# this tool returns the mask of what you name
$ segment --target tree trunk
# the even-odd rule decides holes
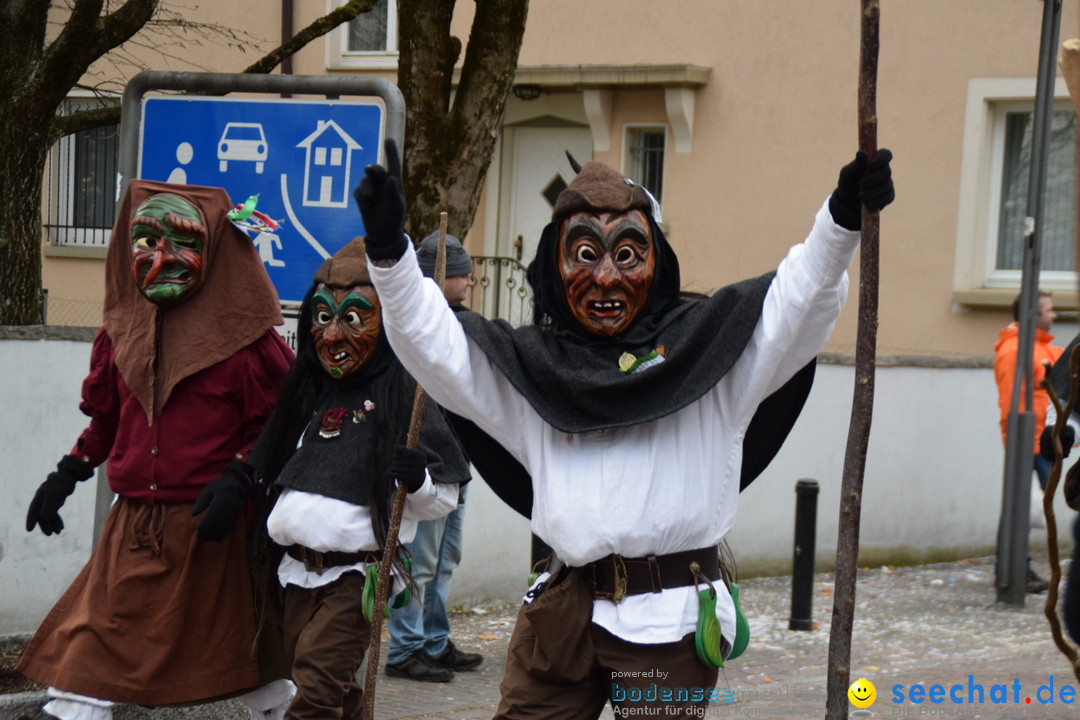
[[[451,104],[451,84],[453,69],[463,43],[449,34],[455,0],[399,0],[399,83],[408,113],[404,154],[405,185],[408,204],[406,229],[417,241],[437,229],[440,211],[448,212],[448,232],[462,238],[471,227],[485,178],[502,126],[506,102],[513,85],[527,14],[529,0],[478,0],[457,91]]]
[[[20,107],[7,106],[0,114],[0,162],[0,325],[23,325],[43,323],[42,282],[42,182],[49,143],[46,132],[51,116],[35,118]]]
[[[160,0],[122,0],[103,9],[100,0],[67,0],[63,20],[51,19],[61,30],[50,40],[46,31],[53,3],[48,0],[23,0],[18,3],[0,3],[0,109],[0,217],[0,326],[43,323],[42,294],[42,186],[49,149],[63,134],[116,122],[117,110],[100,109],[62,118],[55,114],[70,90],[78,83],[90,65],[140,32],[156,13]],[[294,53],[316,38],[369,10],[375,0],[351,0],[300,31],[292,40],[250,67],[248,71],[269,72],[282,57]]]

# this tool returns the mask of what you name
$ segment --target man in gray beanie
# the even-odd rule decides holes
[[[445,238],[446,254],[446,269],[443,293],[452,307],[462,306],[469,295],[469,290],[475,283],[473,276],[473,260],[455,236],[447,234]],[[435,232],[423,239],[417,253],[418,261],[423,274],[428,277],[434,277],[439,233]]]
[[[452,572],[461,559],[463,513],[466,485],[461,485],[458,507],[448,515],[437,519],[419,522],[415,539],[408,546],[413,562],[411,574],[417,589],[408,606],[393,610],[389,623],[390,640],[386,668],[387,675],[428,682],[444,682],[454,678],[454,671],[475,669],[483,662],[482,654],[459,651],[449,638],[449,621],[446,606]],[[446,277],[442,288],[450,306],[463,306],[473,284],[473,261],[456,237],[446,234]],[[425,276],[434,277],[438,243],[437,231],[424,239],[417,252],[421,269]]]

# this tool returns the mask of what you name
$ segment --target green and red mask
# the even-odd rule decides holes
[[[345,288],[320,283],[311,298],[312,335],[317,356],[325,371],[336,379],[342,379],[356,374],[366,366],[375,354],[381,330],[381,318],[379,301],[373,287],[369,283]]]
[[[558,240],[557,263],[564,287],[566,301],[571,314],[587,333],[602,337],[616,337],[629,328],[645,308],[655,275],[656,256],[650,223],[643,211],[635,209],[628,212],[590,211],[574,212],[562,222]]]
[[[174,305],[189,297],[202,284],[204,277],[204,253],[207,234],[206,224],[199,209],[189,201],[174,194],[158,194],[150,197],[137,208],[131,221],[132,245],[132,272],[139,291],[151,302],[161,305]]]

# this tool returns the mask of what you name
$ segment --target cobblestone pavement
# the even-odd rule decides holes
[[[1022,610],[995,606],[993,558],[912,567],[860,569],[858,578],[856,611],[851,652],[851,679],[866,678],[876,686],[879,699],[867,710],[880,717],[1080,718],[1080,698],[1070,692],[1080,687],[1067,658],[1055,647],[1044,611],[1045,595],[1029,596]],[[824,717],[833,585],[832,574],[818,574],[813,585],[813,630],[790,631],[791,586],[789,577],[747,578],[740,582],[740,598],[751,626],[751,642],[745,653],[722,670],[717,686],[735,701],[712,704],[705,717],[809,718]],[[497,686],[516,607],[477,608],[456,615],[452,624],[456,642],[466,649],[483,651],[487,659],[479,672],[459,673],[453,683],[430,685],[381,676],[376,708],[378,718],[423,718],[463,720],[490,718],[498,699]],[[918,683],[927,689],[941,684],[943,696],[913,704],[909,688]],[[1048,577],[1048,564],[1036,555],[1036,569]],[[899,692],[904,702],[893,702]]]
[[[851,679],[865,678],[876,686],[877,699],[867,710],[848,709],[860,717],[1080,718],[1078,682],[1067,659],[1055,646],[1043,608],[1046,596],[1028,596],[1024,609],[995,606],[993,558],[977,559],[916,567],[860,569],[858,577],[857,600],[851,654]],[[813,628],[807,632],[788,630],[791,601],[790,577],[746,578],[740,582],[740,598],[751,627],[751,642],[745,653],[722,670],[718,685],[727,701],[711,704],[704,717],[807,718],[824,717],[833,585],[832,574],[818,574],[813,585]],[[490,718],[498,703],[498,685],[516,610],[514,604],[460,609],[452,615],[453,640],[464,650],[483,652],[486,662],[476,671],[460,673],[450,684],[420,683],[379,674],[375,715],[379,720],[419,718],[438,720],[475,720]],[[117,720],[191,718],[246,719],[236,706],[219,704],[185,711],[123,708],[117,712]],[[1048,564],[1036,554],[1036,570],[1048,576]],[[918,684],[927,690],[923,699],[910,690]],[[0,718],[20,718],[10,712],[0,708]],[[609,708],[603,717],[614,718]]]

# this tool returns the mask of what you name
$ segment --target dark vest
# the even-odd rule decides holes
[[[300,445],[282,470],[275,484],[287,488],[324,495],[362,506],[369,506],[374,482],[378,479],[373,474],[377,428],[374,415],[387,409],[372,407],[370,386],[351,384],[326,398],[320,404],[303,434]],[[418,445],[428,455],[428,469],[433,481],[443,483],[465,483],[470,477],[468,466],[438,406],[430,398],[426,401]]]

